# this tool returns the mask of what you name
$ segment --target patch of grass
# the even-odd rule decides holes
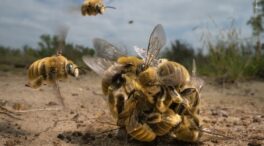
[[[207,54],[203,55],[199,50],[197,54],[194,50],[190,45],[177,41],[171,45],[171,48],[166,49],[162,56],[171,60],[176,61],[186,66],[190,72],[191,68],[191,63],[193,58],[196,58],[197,68],[198,74],[215,78],[217,82],[222,83],[227,82],[232,83],[238,81],[251,79],[255,78],[259,78],[264,79],[264,54],[260,55],[258,59],[256,57],[255,50],[253,42],[248,42],[241,38],[241,34],[239,30],[232,26],[232,23],[231,26],[224,30],[220,30],[214,35],[208,31],[203,32],[202,41],[204,42],[205,46],[209,50]]]

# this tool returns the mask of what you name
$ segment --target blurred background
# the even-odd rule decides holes
[[[5,71],[10,71],[24,69],[37,59],[48,56],[53,55],[58,44],[57,29],[63,25],[69,27],[69,31],[66,41],[66,46],[63,52],[64,55],[78,64],[82,66],[81,56],[86,55],[94,55],[94,50],[92,44],[92,39],[96,37],[103,38],[114,44],[118,44],[127,49],[128,54],[135,54],[132,46],[147,47],[150,33],[156,24],[162,24],[166,32],[167,38],[167,46],[160,52],[161,57],[165,57],[184,64],[190,71],[193,57],[197,63],[199,75],[214,77],[218,83],[241,81],[251,79],[264,79],[264,33],[264,0],[224,0],[220,1],[214,0],[202,0],[198,1],[186,0],[168,0],[164,1],[160,0],[106,0],[103,2],[107,5],[116,7],[116,10],[109,9],[102,15],[83,17],[78,9],[84,1],[80,0],[25,0],[21,1],[17,0],[1,0],[0,11],[0,70]]]

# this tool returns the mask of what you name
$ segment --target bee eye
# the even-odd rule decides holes
[[[73,68],[73,65],[69,63],[69,64],[66,65],[66,69],[69,74],[72,70]]]
[[[144,71],[145,70],[145,66],[146,65],[142,64],[137,67],[136,74],[138,74]]]

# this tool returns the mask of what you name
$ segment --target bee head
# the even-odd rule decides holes
[[[136,69],[136,74],[139,75],[139,74],[147,69],[147,66],[143,63],[141,64],[139,64]]]
[[[66,66],[66,72],[72,76],[76,77],[76,79],[79,75],[79,70],[77,66],[77,64],[76,66],[73,62],[69,61],[69,62]]]
[[[105,8],[102,3],[99,3],[95,4],[95,9],[98,13],[103,14],[105,10]]]

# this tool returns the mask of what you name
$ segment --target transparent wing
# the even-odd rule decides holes
[[[58,43],[56,54],[58,55],[61,55],[62,53],[62,51],[65,47],[65,41],[68,34],[69,28],[68,26],[64,25],[63,25],[58,28],[57,29],[58,33],[57,31]]]
[[[95,72],[99,75],[102,76],[103,76],[104,72],[112,65],[113,65],[113,62],[109,60],[103,58],[93,57],[86,56],[82,57],[82,58],[85,64],[89,67]]]
[[[161,24],[158,24],[154,29],[151,34],[149,41],[147,52],[146,65],[150,65],[153,60],[157,57],[159,53],[161,48],[166,44],[166,39],[165,32]]]
[[[134,46],[134,49],[138,56],[144,60],[144,62],[147,57],[147,50],[143,48],[140,48],[136,46]]]
[[[191,78],[191,82],[190,80],[192,86],[198,90],[199,91],[201,91],[203,86],[204,86],[204,80],[196,76],[192,76]]]
[[[199,92],[201,90],[204,84],[204,80],[198,77],[197,76],[196,74],[197,70],[196,63],[195,59],[193,59],[192,66],[192,73],[191,80],[190,81],[192,86],[195,87]]]
[[[96,37],[93,41],[94,48],[96,49],[95,52],[96,52],[96,56],[99,57],[114,61],[116,61],[119,57],[124,56],[125,56],[123,52],[117,47],[115,46],[103,39],[97,38]]]

